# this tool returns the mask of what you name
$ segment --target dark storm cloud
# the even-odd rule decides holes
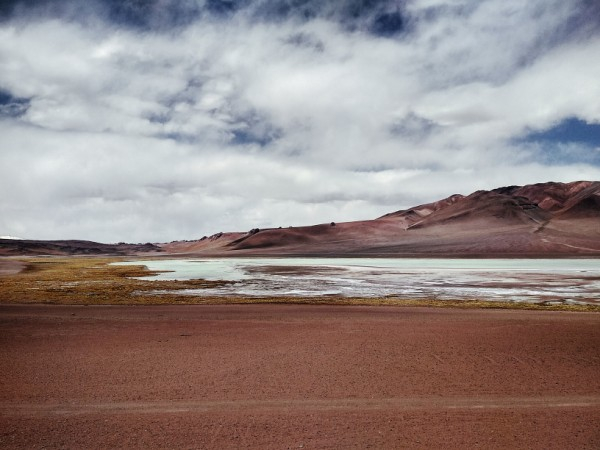
[[[147,29],[165,29],[189,24],[198,18],[206,8],[202,4],[192,0],[94,0],[87,1],[73,0],[4,0],[0,5],[0,17],[6,20],[20,18],[29,20],[42,17],[86,22],[90,20],[100,20],[134,28]]]
[[[19,98],[12,95],[11,93],[0,88],[0,118],[5,117],[17,118],[25,114],[30,104],[30,99],[24,98]]]
[[[317,18],[325,19],[339,23],[349,30],[358,30],[367,31],[380,36],[392,36],[402,32],[406,29],[408,22],[404,10],[404,1],[376,0],[340,0],[336,1],[302,0],[259,0],[247,3],[247,9],[256,18],[271,20],[291,20],[306,21]]]
[[[236,15],[242,15],[256,21],[276,22],[289,21],[304,22],[319,18],[339,23],[348,30],[362,30],[381,36],[393,36],[405,31],[409,22],[404,10],[404,0],[330,0],[326,1],[316,0],[95,0],[84,2],[77,0],[6,0],[0,4],[0,17],[6,20],[17,17],[51,17],[72,20],[87,20],[94,18],[120,25],[145,30],[166,30],[189,25],[200,19],[226,20]]]

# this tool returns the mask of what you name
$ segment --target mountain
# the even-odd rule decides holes
[[[158,252],[162,251],[161,248],[153,244],[128,244],[124,243],[114,244],[106,244],[89,241],[77,240],[59,240],[55,241],[12,239],[0,238],[0,256],[43,255],[53,255],[57,256],[72,255],[119,255],[123,256],[135,254],[140,254]]]
[[[487,191],[478,191],[466,196],[457,194],[441,200],[390,213],[374,220],[261,230],[255,229],[245,233],[221,233],[196,241],[175,242],[161,246],[167,253],[193,254],[217,256],[299,256],[426,256],[529,257],[552,256],[600,256],[600,182],[579,181],[571,183],[544,183],[522,186],[509,186]]]
[[[521,186],[506,186],[489,191],[481,190],[466,196],[457,194],[441,200],[390,213],[373,220],[285,228],[255,229],[245,232],[220,233],[194,241],[177,241],[166,244],[103,244],[86,241],[41,241],[0,239],[0,256],[17,255],[137,255],[144,254],[216,256],[322,256],[425,257],[562,257],[575,256],[600,257],[600,182],[579,181],[571,183],[544,183]]]

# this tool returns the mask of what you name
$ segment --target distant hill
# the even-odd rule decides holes
[[[310,256],[466,256],[493,257],[588,256],[600,256],[600,182],[580,181],[571,183],[544,183],[522,186],[509,186],[487,191],[477,191],[467,196],[456,194],[438,201],[390,213],[373,220],[332,224],[259,230],[255,229],[245,233],[221,233],[196,241],[178,242],[162,245],[165,252],[174,253],[225,256],[248,256],[252,255],[281,256],[303,255]]]
[[[600,257],[600,182],[579,181],[571,183],[550,182],[530,185],[501,187],[490,191],[478,191],[466,196],[457,194],[441,200],[390,213],[373,220],[283,228],[255,229],[245,232],[220,233],[194,241],[177,241],[166,244],[103,244],[86,241],[41,241],[0,239],[0,255],[133,255],[159,252],[164,255],[232,256],[317,256],[430,257],[558,257],[575,256]]]
[[[153,244],[128,244],[124,243],[114,244],[104,244],[95,242],[78,240],[58,240],[54,241],[34,240],[12,239],[4,239],[0,238],[0,256],[41,255],[54,255],[58,256],[73,255],[129,255],[153,252],[161,252],[161,248]]]

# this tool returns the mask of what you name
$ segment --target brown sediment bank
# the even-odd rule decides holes
[[[65,306],[59,305],[0,305],[0,448],[443,448],[598,448],[600,444],[600,354],[600,315],[594,313],[302,305]]]
[[[26,266],[24,262],[19,260],[8,258],[0,258],[0,276],[13,275],[18,273],[22,271]]]

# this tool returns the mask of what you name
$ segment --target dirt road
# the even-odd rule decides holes
[[[0,448],[479,448],[600,448],[600,314],[531,311],[289,305],[151,306],[118,306],[0,305]]]

